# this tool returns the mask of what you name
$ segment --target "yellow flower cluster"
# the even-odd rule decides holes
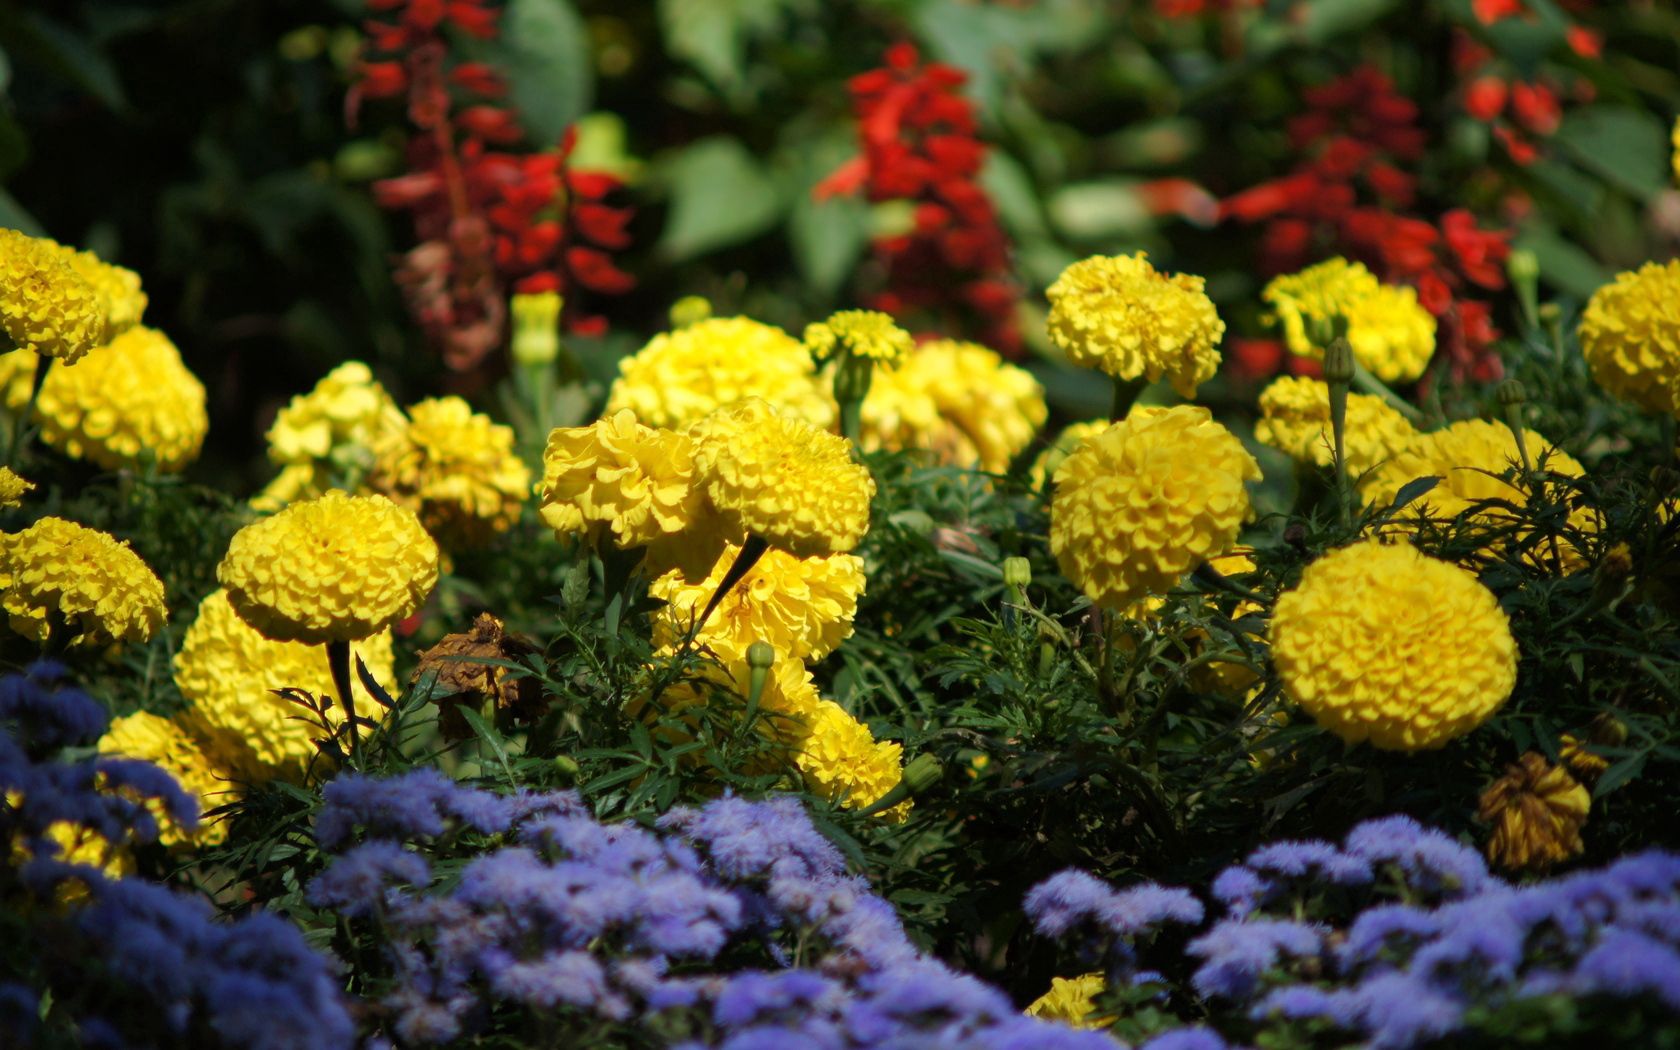
[[[604,414],[610,416],[627,408],[646,426],[680,429],[722,408],[749,398],[760,398],[822,429],[832,425],[837,407],[818,379],[812,359],[802,343],[780,329],[745,318],[709,318],[654,337],[642,350],[620,361],[620,375],[611,388]]]
[[[1259,466],[1230,432],[1213,420],[1208,410],[1191,405],[1168,408],[1139,408],[1068,455],[1057,470],[1051,512],[1050,545],[1064,573],[1100,607],[1121,609],[1145,595],[1169,590],[1183,574],[1205,560],[1230,548],[1251,508],[1245,483],[1260,478]]]
[[[1051,339],[1075,364],[1096,368],[1117,379],[1155,381],[1165,376],[1182,397],[1193,397],[1199,384],[1211,378],[1217,370],[1225,325],[1205,291],[1203,277],[1159,273],[1141,252],[1131,256],[1095,256],[1069,266],[1046,292],[1051,304],[1047,325]]]
[[[1383,284],[1360,263],[1334,258],[1292,275],[1275,277],[1261,293],[1281,327],[1290,351],[1298,355],[1322,358],[1324,331],[1338,320],[1346,325],[1346,335],[1356,362],[1386,383],[1410,382],[1422,374],[1435,350],[1436,320],[1418,301],[1415,289]]]
[[[1278,598],[1269,630],[1272,654],[1286,694],[1326,729],[1353,745],[1366,740],[1379,749],[1407,751],[1437,748],[1477,727],[1507,700],[1515,684],[1518,651],[1506,617],[1492,593],[1465,569],[1421,554],[1409,545],[1364,541],[1324,556],[1306,568],[1299,586]]]
[[[21,506],[24,496],[36,487],[33,483],[21,477],[8,467],[0,467],[0,509],[9,509]]]
[[[1092,1030],[1107,1029],[1116,1018],[1095,1016],[1097,1007],[1094,1000],[1106,990],[1105,976],[1100,971],[1073,978],[1053,978],[1050,990],[1029,1005],[1024,1012],[1041,1020],[1061,1022],[1075,1028]]]
[[[213,759],[181,723],[142,710],[112,721],[105,735],[98,741],[98,750],[103,754],[150,762],[167,771],[198,804],[199,818],[196,829],[187,829],[170,817],[160,802],[152,800],[147,804],[159,826],[159,842],[168,848],[186,845],[213,846],[226,840],[227,822],[205,816],[209,811],[231,802],[236,792],[229,780],[230,774]]]
[[[1581,831],[1587,820],[1591,799],[1589,792],[1561,766],[1551,765],[1537,752],[1527,752],[1479,798],[1478,818],[1493,826],[1485,849],[1491,864],[1510,870],[1544,869],[1584,852]]]
[[[912,352],[915,342],[908,332],[898,326],[890,315],[878,311],[864,310],[845,310],[834,313],[826,321],[809,324],[804,331],[804,345],[816,361],[825,362],[840,356],[867,358],[889,367],[896,366]]]
[[[1401,524],[1426,519],[1443,523],[1467,512],[1479,501],[1498,500],[1519,504],[1527,502],[1527,492],[1501,477],[1521,469],[1521,458],[1513,432],[1506,425],[1480,420],[1466,420],[1415,438],[1409,447],[1395,454],[1363,479],[1360,489],[1363,499],[1380,506],[1390,504],[1404,486],[1419,478],[1434,476],[1442,478],[1433,488],[1407,506]],[[1531,429],[1524,429],[1524,443],[1530,463],[1558,476],[1579,477],[1585,473],[1581,464]],[[1529,558],[1542,568],[1552,567],[1552,554],[1565,574],[1585,568],[1585,559],[1568,541],[1559,541],[1557,551],[1537,550]],[[1570,525],[1585,534],[1597,531],[1599,516],[1583,506],[1570,512]],[[1478,525],[1495,529],[1509,522],[1510,512],[1486,505],[1477,514]]]
[[[1284,451],[1296,461],[1326,467],[1333,463],[1333,434],[1330,416],[1329,386],[1321,380],[1302,377],[1281,377],[1273,381],[1258,398],[1262,417],[1255,423],[1255,439]],[[1344,446],[1349,476],[1357,479],[1412,445],[1418,433],[1398,411],[1376,396],[1350,393],[1347,400]]]
[[[641,424],[630,409],[620,409],[585,427],[556,428],[550,433],[543,457],[544,473],[538,489],[541,517],[557,534],[566,535],[605,529],[619,548],[629,549],[671,539],[698,525],[704,509],[695,480],[694,449],[688,435]]]
[[[44,443],[70,456],[112,470],[135,467],[148,453],[166,473],[183,469],[198,457],[209,427],[205,388],[186,366],[170,338],[154,329],[136,325],[113,339],[110,344],[71,368],[52,368],[42,385],[34,412]],[[17,411],[26,406],[39,358],[25,350],[0,356],[0,387],[5,390],[8,408]]]
[[[30,237],[15,230],[0,228],[0,331],[15,348],[73,363],[109,338],[111,304],[106,295],[69,262],[74,253],[48,239]]]
[[[869,510],[876,488],[870,473],[851,459],[850,442],[784,413],[764,401],[755,399],[719,410],[692,428],[695,468],[706,495],[724,527],[725,537],[738,543],[751,534],[797,556],[843,553],[855,547],[869,527]]]
[[[116,337],[139,323],[148,304],[148,297],[142,289],[140,276],[129,269],[106,262],[90,251],[80,251],[60,245],[58,249],[61,257],[70,268],[90,284],[106,300],[107,338]]]
[[[819,661],[851,634],[858,601],[866,586],[862,559],[847,553],[802,558],[771,548],[721,601],[694,640],[727,665],[746,660],[747,649],[757,640],[771,645],[779,655],[799,660]],[[653,581],[649,595],[667,603],[654,617],[654,640],[657,645],[673,646],[682,641],[717,589],[741,548],[730,544],[705,578],[691,584],[676,569]]]
[[[862,406],[862,444],[869,449],[928,449],[940,463],[972,467],[991,473],[1003,473],[1032,440],[1048,415],[1043,388],[1029,372],[1004,361],[998,354],[977,344],[943,339],[921,345],[896,369],[876,374]]]
[[[406,426],[386,432],[374,450],[375,460],[366,484],[417,515],[424,526],[446,546],[464,547],[479,546],[512,526],[531,487],[530,471],[514,451],[515,435],[512,428],[494,423],[486,414],[474,413],[467,402],[457,396],[425,400],[408,407]]]
[[[318,646],[269,639],[245,622],[235,611],[223,589],[206,596],[174,659],[174,680],[190,706],[184,717],[187,724],[209,743],[209,750],[244,783],[263,783],[273,779],[300,780],[316,753],[314,738],[321,731],[301,719],[299,706],[272,691],[293,687],[317,695],[336,693],[324,650]],[[390,631],[381,631],[353,644],[351,666],[360,658],[377,681],[389,691],[396,687]],[[366,712],[378,709],[353,671],[352,684],[358,711]],[[342,706],[334,703],[328,711],[329,718],[342,719]]]
[[[863,808],[882,798],[902,780],[902,746],[896,742],[875,740],[868,727],[832,700],[820,700],[812,710],[803,713],[804,730],[796,749],[795,761],[812,793],[850,808]],[[912,804],[907,800],[881,813],[881,819],[902,823]]]
[[[415,612],[438,580],[438,547],[413,514],[380,495],[355,496],[335,490],[323,496],[290,504],[278,513],[242,528],[233,538],[216,574],[236,612],[249,624],[272,640],[317,643],[357,640],[382,631]]]
[[[1113,424],[1105,419],[1068,424],[1035,460],[1029,475],[1035,489],[1042,489],[1053,481],[1055,473],[1068,456],[1079,449],[1086,441],[1108,429]]]
[[[1600,288],[1591,298],[1581,316],[1578,333],[1582,351],[1595,380],[1609,392],[1657,413],[1680,414],[1680,281],[1680,259],[1663,263],[1649,262],[1636,271],[1620,273],[1613,283]]]
[[[398,406],[364,363],[353,361],[339,365],[306,394],[298,395],[279,412],[267,435],[269,458],[283,470],[252,503],[260,509],[276,510],[292,501],[320,496],[333,487],[335,475],[349,473],[358,477],[372,465],[373,449],[385,444],[407,424]]]
[[[90,645],[149,640],[166,620],[163,584],[132,548],[106,534],[57,517],[45,517],[17,533],[0,534],[0,604],[13,631],[39,642],[46,642],[56,630],[70,630],[69,645]]]

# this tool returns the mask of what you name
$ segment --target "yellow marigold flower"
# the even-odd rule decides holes
[[[784,658],[775,660],[765,679],[759,700],[758,733],[789,747],[797,746],[820,700],[811,674],[801,660]],[[743,710],[751,692],[751,668],[745,660],[723,665],[708,665],[698,678],[681,681],[665,689],[656,700],[646,694],[627,705],[627,714],[649,721],[658,715],[675,716],[679,722],[692,724],[692,716],[684,714],[692,708],[721,701]],[[674,744],[690,739],[686,730],[676,730],[668,721],[660,732]],[[692,761],[699,762],[704,757],[694,753]]]
[[[187,829],[173,819],[157,799],[146,803],[159,825],[159,842],[168,848],[190,844],[210,847],[226,840],[227,822],[205,814],[233,800],[237,792],[229,780],[229,772],[214,761],[181,723],[142,710],[113,720],[97,745],[100,753],[150,762],[167,771],[198,804],[199,821],[195,829]]]
[[[425,400],[409,407],[407,426],[387,433],[375,450],[375,461],[366,483],[416,514],[426,528],[447,545],[477,547],[513,525],[531,488],[530,472],[514,450],[515,435],[512,428],[494,423],[487,415],[475,413],[459,396]]]
[[[1507,700],[1515,684],[1518,651],[1506,617],[1492,593],[1465,569],[1421,554],[1407,544],[1387,545],[1370,539],[1333,552],[1308,565],[1298,586],[1278,598],[1270,626],[1271,652],[1287,695],[1325,728],[1352,745],[1366,740],[1379,749],[1408,751],[1437,748],[1477,727]]]
[[[1051,305],[1047,326],[1052,340],[1075,364],[1096,368],[1117,379],[1155,381],[1165,376],[1182,397],[1193,397],[1199,384],[1211,378],[1217,370],[1225,325],[1204,290],[1205,280],[1197,275],[1170,275],[1156,270],[1141,251],[1133,256],[1095,256],[1070,265],[1046,292]]]
[[[804,331],[804,344],[817,362],[826,362],[838,356],[847,356],[867,358],[889,367],[895,366],[913,351],[914,341],[908,332],[898,326],[889,314],[871,310],[845,310],[834,313],[826,321],[809,324]]]
[[[269,639],[245,622],[235,611],[224,590],[216,590],[201,601],[197,615],[174,659],[174,681],[191,706],[184,717],[196,733],[205,739],[220,762],[237,773],[239,781],[254,784],[276,779],[300,780],[317,752],[313,741],[322,731],[301,718],[305,713],[296,704],[272,692],[284,688],[297,688],[315,695],[336,694],[323,647]],[[378,682],[393,693],[396,687],[390,631],[380,631],[352,645],[352,685],[358,712],[379,711],[353,671],[359,658]],[[334,702],[326,713],[335,722],[342,719],[342,706]]]
[[[1595,291],[1582,314],[1578,331],[1581,349],[1595,380],[1609,392],[1651,411],[1673,414],[1680,413],[1675,384],[1680,378],[1680,259],[1663,263],[1649,262],[1636,271],[1618,274],[1614,282]]]
[[[1333,429],[1330,421],[1329,386],[1321,380],[1288,376],[1275,379],[1262,393],[1258,402],[1263,417],[1255,424],[1255,436],[1260,442],[1276,447],[1298,461],[1327,467],[1333,464]],[[1350,393],[1347,402],[1344,443],[1349,475],[1356,479],[1410,446],[1418,434],[1401,413],[1376,396]]]
[[[1003,473],[1032,440],[1049,416],[1042,385],[1027,371],[1005,361],[996,352],[974,343],[939,339],[922,345],[909,357],[902,371],[910,372],[931,397],[941,416],[950,422],[973,451],[973,458],[945,460],[962,465],[976,463],[986,473]],[[869,409],[868,399],[863,403],[866,420]]]
[[[90,251],[80,251],[59,245],[60,258],[104,297],[107,309],[108,337],[116,337],[139,323],[148,303],[148,297],[142,289],[140,276],[129,269],[103,261]]]
[[[177,348],[162,332],[138,325],[115,337],[109,345],[72,368],[52,368],[42,386],[34,413],[46,445],[111,471],[136,466],[148,452],[162,471],[181,471],[198,457],[209,427],[204,386],[186,367]],[[21,409],[25,405],[39,358],[19,350],[8,363],[20,382],[8,384],[8,395],[19,397],[10,407]]]
[[[71,630],[70,645],[102,645],[114,642],[148,641],[166,620],[163,583],[125,542],[119,542],[108,534],[56,517],[44,517],[18,533],[0,534],[0,602],[14,631],[38,642],[46,642],[55,630]]]
[[[1590,794],[1563,767],[1550,765],[1539,753],[1527,752],[1480,796],[1478,818],[1493,825],[1485,848],[1490,863],[1509,870],[1544,869],[1585,851],[1580,832],[1588,817]]]
[[[871,379],[869,389],[860,409],[860,444],[867,450],[927,450],[940,462],[957,463],[965,460],[971,463],[978,459],[978,450],[956,426],[942,415],[939,403],[927,387],[924,375],[912,366],[877,372]]]
[[[127,846],[114,844],[94,829],[69,821],[55,821],[46,828],[45,836],[57,849],[56,858],[64,862],[92,867],[100,871],[106,878],[114,880],[132,875],[136,869],[134,858]],[[55,896],[58,903],[68,904],[84,900],[88,897],[86,885],[77,882],[60,884]],[[11,842],[10,859],[14,868],[33,858],[34,854],[20,832]],[[22,795],[11,791],[6,797],[7,805],[20,806]]]
[[[1407,448],[1396,453],[1361,480],[1360,493],[1366,501],[1382,506],[1392,502],[1404,486],[1419,478],[1435,476],[1442,480],[1406,508],[1402,519],[1449,521],[1470,510],[1479,501],[1494,499],[1520,504],[1527,502],[1527,492],[1501,477],[1522,468],[1514,434],[1507,425],[1480,420],[1466,420],[1415,438]],[[1527,427],[1522,434],[1530,463],[1558,476],[1579,477],[1585,473],[1582,464]],[[1568,541],[1559,541],[1555,559],[1566,575],[1586,567],[1586,560]],[[1591,508],[1580,507],[1570,512],[1570,525],[1584,533],[1596,532],[1600,518]],[[1497,527],[1509,521],[1509,512],[1486,506],[1478,514],[1478,521],[1487,528]],[[1530,559],[1543,568],[1552,567],[1552,550],[1535,550]]]
[[[1353,356],[1362,367],[1387,383],[1408,382],[1421,376],[1435,350],[1436,319],[1418,302],[1415,289],[1383,284],[1361,264],[1336,257],[1295,274],[1274,278],[1262,292],[1262,297],[1271,307],[1293,354],[1322,358],[1324,331],[1337,320],[1344,322]]]
[[[1065,427],[1054,440],[1035,460],[1029,474],[1034,488],[1041,489],[1051,483],[1057,470],[1069,455],[1078,450],[1089,439],[1107,430],[1113,424],[1105,419],[1072,423]]]
[[[867,808],[897,786],[902,778],[902,747],[896,742],[876,742],[868,728],[833,701],[821,699],[806,720],[804,734],[797,746],[795,761],[804,776],[808,791],[851,809]],[[907,800],[880,814],[882,819],[897,823],[906,819],[912,803]]]
[[[64,364],[72,364],[107,341],[110,329],[108,297],[67,263],[62,247],[49,239],[30,237],[15,230],[0,228],[0,331],[18,349],[60,359]]]
[[[541,518],[560,536],[605,529],[620,549],[639,547],[676,536],[691,528],[705,513],[696,483],[693,445],[688,435],[642,425],[629,409],[621,409],[585,427],[557,428],[550,433],[543,457],[544,473],[539,489]]]
[[[1094,972],[1071,978],[1053,978],[1050,990],[1029,1005],[1024,1011],[1027,1015],[1048,1021],[1057,1021],[1079,1029],[1097,1030],[1108,1028],[1117,1019],[1112,1016],[1094,1016],[1097,1009],[1095,1001],[1107,988],[1103,972]]]
[[[862,559],[848,553],[802,558],[771,548],[721,601],[696,638],[696,643],[709,648],[725,665],[746,660],[747,649],[756,641],[766,641],[781,657],[813,661],[823,658],[851,635],[858,601],[866,586]],[[719,586],[741,548],[729,544],[704,580],[689,584],[678,571],[665,574],[650,585],[650,595],[667,603],[654,617],[654,641],[661,646],[680,643]]]
[[[870,505],[876,486],[868,470],[852,461],[848,441],[787,414],[756,398],[718,411],[692,428],[696,473],[730,540],[740,542],[750,534],[799,557],[843,552],[854,548],[868,530]]]
[[[745,318],[711,318],[654,337],[641,351],[620,361],[620,376],[611,387],[604,415],[610,416],[627,408],[648,427],[683,428],[719,409],[750,398],[761,398],[821,429],[834,423],[836,406],[816,375],[815,366],[803,344],[780,329]]]
[[[24,496],[36,488],[35,484],[23,478],[8,467],[0,467],[0,509],[11,509],[21,506]]]
[[[249,524],[235,534],[216,574],[236,612],[249,624],[271,639],[319,644],[334,641],[354,641],[380,632],[415,612],[438,580],[438,547],[413,514],[380,495],[355,496],[334,490],[323,496],[293,503],[274,515]]]
[[[1055,473],[1055,492],[1051,509],[1051,546],[1064,574],[1101,607],[1120,609],[1148,594],[1169,590],[1185,572],[1232,545],[1251,507],[1245,483],[1260,478],[1259,466],[1235,437],[1199,406],[1179,406],[1171,408],[1141,408],[1091,439],[1066,458]]]
[[[307,393],[296,396],[277,415],[267,434],[269,460],[283,468],[281,474],[252,503],[260,509],[275,511],[290,501],[321,496],[335,485],[335,475],[348,472],[358,477],[372,465],[373,449],[387,443],[407,425],[402,412],[365,363],[353,361],[339,365]]]

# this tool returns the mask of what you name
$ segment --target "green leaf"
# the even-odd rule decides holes
[[[766,36],[779,28],[787,12],[808,7],[804,0],[659,0],[658,13],[666,48],[671,55],[692,65],[717,87],[731,94],[741,85],[746,46],[750,40]]]
[[[1090,241],[1119,237],[1149,228],[1152,224],[1152,216],[1137,194],[1133,180],[1112,179],[1062,186],[1048,200],[1048,209],[1057,226],[1071,238]]]
[[[852,274],[869,241],[869,205],[859,196],[831,197],[818,203],[811,194],[815,185],[856,153],[854,137],[849,127],[832,131],[816,142],[801,142],[796,153],[800,160],[791,180],[792,205],[787,230],[793,256],[808,284],[822,296],[833,297]]]
[[[716,136],[693,143],[666,163],[664,173],[671,195],[670,213],[658,251],[669,260],[680,261],[748,240],[774,226],[785,209],[775,182],[747,149],[734,138]]]
[[[12,50],[25,53],[110,109],[116,111],[127,110],[127,102],[115,67],[95,41],[65,26],[37,14],[26,14],[3,27],[13,35]]]
[[[1623,759],[1613,764],[1602,774],[1594,785],[1592,794],[1594,798],[1602,798],[1643,772],[1648,753],[1641,752]]]
[[[1602,177],[1606,181],[1642,199],[1666,188],[1669,175],[1668,130],[1653,113],[1637,108],[1599,104],[1568,111],[1553,140],[1557,146],[1584,168]]]
[[[45,230],[23,206],[1,186],[0,188],[0,228],[14,229],[32,236],[45,236]]]
[[[515,777],[511,768],[506,746],[497,730],[484,719],[479,713],[468,706],[462,705],[459,710],[480,741],[488,747],[501,766],[510,784],[515,783]]]
[[[502,17],[502,30],[497,41],[473,44],[468,50],[481,53],[507,76],[511,98],[532,141],[544,146],[557,142],[568,126],[590,109],[593,86],[590,50],[586,27],[569,0],[510,0]]]
[[[1579,247],[1548,228],[1535,228],[1518,237],[1514,246],[1534,253],[1540,262],[1541,276],[1546,283],[1581,299],[1587,298],[1612,279],[1610,272]]]

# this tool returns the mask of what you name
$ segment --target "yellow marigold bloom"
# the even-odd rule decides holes
[[[159,825],[159,842],[168,848],[190,844],[208,847],[225,841],[228,829],[225,820],[205,817],[208,812],[232,801],[237,793],[227,771],[214,760],[180,722],[143,711],[114,719],[97,745],[100,753],[150,762],[167,771],[198,804],[199,821],[195,829],[189,829],[176,822],[157,799],[146,804]]]
[[[45,836],[57,849],[56,858],[67,863],[89,866],[98,869],[106,878],[114,880],[132,875],[137,868],[132,853],[125,845],[114,844],[94,829],[68,821],[55,821],[46,828]],[[67,904],[84,900],[88,897],[86,886],[80,883],[64,883],[59,886],[55,897],[58,903]],[[21,834],[14,836],[10,851],[12,866],[16,867],[33,858],[34,854]],[[21,804],[21,795],[11,791],[6,798],[7,803],[14,806]]]
[[[1507,700],[1515,684],[1518,651],[1506,617],[1492,593],[1464,568],[1422,555],[1407,544],[1387,545],[1370,539],[1327,554],[1307,567],[1298,586],[1278,598],[1270,626],[1271,651],[1287,695],[1325,728],[1352,745],[1367,740],[1378,749],[1407,751],[1437,748],[1477,727]]]
[[[1057,470],[1069,455],[1076,451],[1089,439],[1107,430],[1113,424],[1105,419],[1072,423],[1065,427],[1054,440],[1035,460],[1029,474],[1034,488],[1041,489],[1051,483]]]
[[[955,463],[978,460],[978,450],[956,426],[942,415],[939,403],[928,388],[921,373],[912,367],[880,371],[872,377],[867,395],[861,405],[859,442],[867,450],[927,450],[940,462]]]
[[[1491,864],[1510,870],[1544,869],[1585,851],[1580,832],[1588,817],[1590,794],[1563,767],[1550,765],[1539,753],[1527,752],[1481,795],[1477,817],[1493,826],[1485,850]]]
[[[333,487],[335,473],[349,470],[358,475],[372,465],[373,449],[387,443],[408,424],[399,408],[365,363],[353,361],[339,365],[307,393],[296,396],[277,415],[267,434],[269,459],[284,469],[253,503],[261,509],[275,510],[294,500],[320,496]]]
[[[8,467],[0,467],[0,509],[11,509],[21,506],[24,496],[36,488],[35,484],[23,478]]]
[[[768,739],[796,748],[820,700],[811,674],[801,660],[784,658],[775,660],[765,679],[759,700],[759,716],[756,729]],[[700,677],[679,682],[665,689],[655,702],[646,694],[626,705],[629,715],[649,721],[658,715],[675,716],[679,722],[693,724],[692,716],[684,714],[693,708],[721,701],[743,711],[751,692],[751,668],[745,660],[723,665],[707,665]],[[675,729],[669,722],[659,731],[675,744],[690,739],[686,729]],[[703,756],[695,754],[692,761],[700,762]]]
[[[826,321],[809,324],[804,331],[804,344],[816,361],[825,362],[839,356],[866,357],[889,367],[896,366],[913,351],[914,341],[908,332],[898,326],[889,314],[871,310],[845,310],[834,313]]]
[[[1521,505],[1529,499],[1524,489],[1501,478],[1522,468],[1514,434],[1507,425],[1480,420],[1466,420],[1415,438],[1407,448],[1396,453],[1361,480],[1360,493],[1365,500],[1380,506],[1391,504],[1403,487],[1418,478],[1436,476],[1442,480],[1407,507],[1401,519],[1449,521],[1470,510],[1478,501],[1494,499]],[[1560,476],[1579,477],[1585,473],[1581,464],[1531,429],[1524,428],[1524,442],[1530,463]],[[1559,541],[1555,560],[1566,574],[1585,568],[1587,560],[1567,541]],[[1591,508],[1580,507],[1570,513],[1570,525],[1586,534],[1596,531],[1600,518]],[[1509,520],[1509,512],[1486,506],[1478,514],[1478,521],[1486,527],[1497,527]],[[1543,568],[1551,568],[1553,551],[1537,549],[1530,558]]]
[[[931,398],[940,414],[973,450],[972,458],[945,460],[962,465],[977,463],[980,470],[1003,474],[1032,440],[1049,416],[1042,385],[1027,371],[1005,361],[996,352],[974,343],[939,339],[922,345],[909,357],[902,371],[910,372]],[[863,404],[867,420],[869,400]]]
[[[188,630],[174,659],[174,681],[191,706],[184,717],[193,730],[207,741],[217,760],[235,772],[241,782],[256,784],[275,779],[300,780],[317,752],[313,741],[322,731],[301,719],[305,711],[272,691],[284,688],[297,688],[315,695],[336,694],[323,647],[269,639],[245,622],[235,611],[224,590],[216,590],[201,602],[196,619]],[[390,631],[380,631],[352,645],[352,682],[357,710],[364,713],[380,710],[353,671],[359,658],[378,682],[394,694],[396,686]],[[342,707],[334,702],[327,713],[335,722],[342,719]]]
[[[867,808],[897,786],[902,778],[902,747],[896,742],[876,742],[868,728],[833,701],[822,699],[808,716],[803,735],[797,747],[795,761],[804,776],[808,791],[851,809]],[[907,818],[911,803],[907,800],[880,814],[882,819],[897,823]]]
[[[1095,256],[1070,265],[1046,292],[1051,305],[1047,326],[1052,340],[1075,364],[1096,368],[1115,378],[1157,380],[1165,376],[1182,397],[1193,397],[1199,384],[1211,378],[1217,370],[1225,325],[1205,291],[1203,277],[1159,273],[1141,252],[1131,256]]]
[[[323,496],[294,503],[274,515],[249,524],[235,534],[216,574],[236,612],[249,624],[271,639],[319,644],[334,641],[353,641],[381,632],[416,611],[438,581],[438,547],[413,514],[380,495],[357,496],[334,490]]]
[[[1274,380],[1261,395],[1258,403],[1263,417],[1255,425],[1256,439],[1279,449],[1298,461],[1328,468],[1333,462],[1333,432],[1331,423],[1328,385],[1319,379],[1286,376]],[[1349,476],[1356,479],[1410,446],[1418,434],[1401,413],[1376,396],[1350,393],[1347,402],[1344,441]]]
[[[1578,331],[1580,346],[1595,380],[1609,392],[1651,411],[1676,414],[1680,409],[1674,386],[1680,378],[1680,259],[1662,263],[1650,262],[1635,271],[1618,274],[1614,282],[1595,291],[1582,314]]]
[[[761,398],[821,429],[833,425],[837,406],[817,378],[814,364],[803,344],[778,328],[745,318],[710,318],[654,337],[641,351],[620,361],[620,375],[610,390],[604,414],[610,416],[627,408],[648,427],[684,428],[719,409],[750,398]]]
[[[1112,1016],[1099,1017],[1095,1015],[1097,1007],[1094,1000],[1106,990],[1106,981],[1101,971],[1070,978],[1053,978],[1050,990],[1036,1000],[1025,1009],[1025,1014],[1047,1021],[1056,1021],[1081,1029],[1095,1030],[1108,1028],[1117,1019]]]
[[[113,339],[109,345],[72,368],[52,368],[42,386],[34,413],[46,445],[111,471],[136,466],[147,452],[154,456],[160,471],[179,471],[198,458],[209,427],[205,388],[186,366],[171,339],[154,329],[136,325]],[[21,409],[26,403],[38,360],[37,356],[20,351],[7,356],[8,396],[12,408]]]
[[[800,557],[847,552],[857,545],[868,530],[870,505],[876,489],[870,472],[852,460],[848,441],[786,414],[758,398],[718,411],[692,428],[696,473],[730,540],[738,542],[751,534]]]
[[[862,559],[848,553],[801,558],[772,547],[757,562],[749,573],[723,598],[696,638],[696,644],[708,647],[725,665],[746,660],[747,650],[755,641],[765,641],[783,658],[814,661],[824,657],[851,635],[858,601],[866,586]],[[719,586],[741,548],[729,544],[704,580],[688,584],[679,571],[665,574],[650,585],[650,595],[667,603],[654,617],[654,641],[661,646],[680,643]]]
[[[62,247],[49,239],[30,237],[18,231],[0,228],[0,330],[15,348],[59,359],[70,365],[107,341],[110,325],[108,297],[67,263]]]
[[[1336,257],[1297,273],[1274,278],[1262,292],[1262,297],[1271,307],[1293,354],[1322,358],[1324,331],[1338,319],[1346,324],[1347,336],[1355,361],[1386,383],[1408,382],[1421,376],[1435,350],[1436,319],[1418,302],[1415,289],[1383,284],[1361,264]]]
[[[704,511],[696,482],[693,445],[688,435],[642,425],[629,409],[621,409],[585,427],[557,428],[550,433],[543,457],[544,474],[538,490],[542,518],[560,536],[605,529],[619,548],[639,547],[675,536],[693,527]]]
[[[89,251],[80,251],[60,245],[59,252],[64,262],[103,296],[107,307],[108,337],[117,336],[139,323],[148,303],[148,297],[142,289],[140,276],[127,268],[105,262]]]
[[[1056,472],[1051,514],[1051,547],[1064,574],[1101,607],[1120,609],[1148,594],[1166,591],[1200,562],[1231,547],[1251,507],[1245,483],[1260,478],[1259,466],[1235,437],[1199,406],[1169,408],[1141,408],[1091,439],[1066,458]]]
[[[459,396],[425,400],[409,407],[407,426],[387,433],[375,450],[375,461],[366,483],[416,514],[426,528],[447,545],[467,547],[482,545],[513,525],[531,488],[530,472],[514,450],[515,435],[512,428],[494,423],[487,415],[477,413]]]
[[[102,645],[114,642],[148,641],[163,624],[167,615],[162,582],[126,542],[119,542],[108,534],[56,517],[44,517],[16,534],[0,533],[0,602],[14,631],[38,642],[46,642],[55,630],[70,630],[70,645]]]

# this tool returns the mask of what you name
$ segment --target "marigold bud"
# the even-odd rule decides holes
[[[1003,579],[1006,586],[1017,590],[1031,584],[1032,574],[1030,562],[1025,557],[1011,557],[1005,559],[1002,567]]]
[[[512,296],[510,307],[513,321],[513,335],[510,349],[515,363],[525,367],[546,365],[557,359],[560,349],[558,323],[563,304],[562,296],[553,292],[519,294]]]
[[[672,328],[683,328],[710,319],[713,315],[712,304],[702,296],[691,295],[680,298],[673,303],[668,313]]]
[[[1354,377],[1354,361],[1351,346],[1345,338],[1334,338],[1324,350],[1323,377],[1328,384],[1344,386],[1351,383]]]

